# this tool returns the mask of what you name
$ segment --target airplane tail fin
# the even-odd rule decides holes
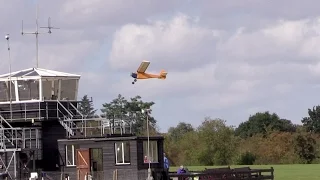
[[[161,70],[160,72],[160,76],[159,79],[166,79],[167,74],[168,74],[165,70]]]

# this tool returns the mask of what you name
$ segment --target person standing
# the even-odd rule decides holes
[[[168,158],[167,158],[165,153],[163,153],[164,159],[164,170],[165,178],[163,179],[169,179],[168,175],[169,171],[169,162]]]

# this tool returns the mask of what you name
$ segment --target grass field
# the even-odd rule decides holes
[[[251,165],[250,168],[255,169],[269,168],[273,167],[274,169],[275,180],[320,180],[320,171],[319,173],[320,168],[320,164],[313,164],[309,165],[299,164],[295,164],[291,165]],[[188,170],[195,171],[202,170],[205,168],[213,168],[215,167],[205,166],[187,166]],[[170,171],[175,171],[179,168],[177,167],[172,167],[171,166]],[[231,166],[231,168],[238,167],[246,167],[245,165],[243,166]]]

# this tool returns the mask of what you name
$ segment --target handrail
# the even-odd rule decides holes
[[[4,117],[0,115],[1,123],[1,125],[3,120],[10,128],[12,128],[12,125],[4,118],[2,118]]]
[[[5,135],[5,130],[6,130],[1,123],[0,128],[1,128],[0,133],[2,130],[2,134],[1,135],[3,139],[2,140],[2,141],[6,141],[6,140],[10,143],[12,144],[10,145],[14,145],[13,142],[12,140],[11,142],[11,139]]]
[[[34,143],[37,143],[38,138],[36,134],[36,136],[35,138],[31,137],[31,136],[27,138],[25,137],[26,130],[31,133],[33,130],[37,130],[37,128],[1,128],[0,131],[2,133],[1,135],[1,139],[0,141],[2,142],[3,146],[6,146],[6,141],[8,141],[13,147],[17,149],[21,148],[25,148],[25,145],[26,139],[29,139],[30,141],[30,147],[32,146],[31,143],[33,142],[30,140],[35,140],[36,142]],[[7,137],[4,133],[6,132],[10,133],[10,137]],[[4,149],[7,147],[1,147],[0,149]],[[23,134],[20,133],[23,132]],[[37,144],[36,147],[38,147]],[[17,134],[19,133],[20,135]],[[2,126],[1,124],[0,126]],[[37,131],[35,132],[37,133]]]
[[[58,104],[63,107],[63,108],[71,117],[72,119],[73,117],[73,115],[68,111],[70,110],[67,110],[61,102],[57,100]]]
[[[66,116],[58,109],[58,112],[62,114],[63,116],[63,121],[66,122],[71,122],[75,125],[77,124],[73,122],[72,119],[69,118],[69,120],[67,116]],[[58,116],[58,118],[59,118],[59,117]]]
[[[62,118],[59,118],[59,121],[62,126],[63,126],[67,133],[70,138],[70,135],[74,136],[74,132],[75,133],[73,129],[71,127],[70,128],[68,124],[64,122],[65,121],[60,119]]]
[[[83,120],[84,116],[72,103],[69,104],[76,110],[79,115],[80,113],[80,115],[82,118]]]
[[[58,109],[58,112],[62,114],[63,115],[63,119],[62,120],[59,116],[58,118],[60,123],[64,128],[66,130],[69,137],[71,136],[68,134],[72,134],[70,135],[74,136],[74,132],[75,133],[73,128],[71,127],[69,127],[69,124],[71,124],[76,126],[77,127],[76,123],[75,123],[71,121],[67,121],[65,120],[70,119],[66,116]],[[68,128],[69,128],[71,132],[69,132],[67,128]],[[67,127],[64,127],[64,125],[68,127],[66,128]],[[70,123],[68,124],[66,123]],[[64,124],[61,124],[62,123]]]

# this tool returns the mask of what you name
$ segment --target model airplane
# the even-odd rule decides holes
[[[138,79],[146,79],[155,78],[162,79],[166,79],[167,73],[166,71],[162,70],[161,70],[159,74],[152,74],[144,72],[147,70],[147,69],[150,63],[149,61],[144,61],[140,64],[139,68],[138,68],[136,73],[131,73],[131,77],[135,79],[134,80],[132,83],[133,85],[137,80]]]

